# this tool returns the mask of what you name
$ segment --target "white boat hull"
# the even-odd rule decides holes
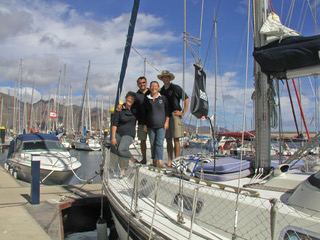
[[[55,169],[57,170],[41,169],[40,167],[40,179],[41,183],[48,185],[57,185],[68,184],[74,175],[71,169],[67,170],[61,170]],[[18,163],[13,160],[7,160],[7,163],[12,167],[12,171],[16,171],[17,173],[17,178],[23,181],[30,182],[32,181],[31,166],[29,165],[25,165]],[[79,168],[75,169],[73,170],[75,171]]]

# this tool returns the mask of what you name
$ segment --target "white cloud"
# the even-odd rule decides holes
[[[80,104],[87,73],[89,59],[92,62],[89,75],[91,99],[102,98],[113,103],[115,95],[122,60],[130,13],[120,13],[116,17],[103,16],[103,19],[96,20],[95,13],[88,11],[80,12],[70,4],[49,1],[15,0],[3,0],[0,4],[0,91],[7,93],[10,86],[13,92],[14,82],[18,79],[19,61],[23,58],[22,72],[23,87],[28,88],[28,95],[33,84],[35,88],[34,101],[39,100],[42,95],[44,99],[54,92],[58,85],[59,73],[64,80],[64,67],[66,63],[66,87],[72,86],[73,104]],[[182,45],[181,28],[177,33],[169,26],[164,14],[153,15],[144,10],[138,15],[133,42],[134,49],[131,50],[123,92],[137,89],[136,79],[144,74],[144,57],[147,61],[146,74],[149,81],[156,80],[157,72],[166,69],[177,75],[174,82],[182,86]],[[244,100],[244,91],[243,80],[240,73],[236,70],[218,74],[217,87],[217,109],[220,114],[241,120],[241,112]],[[185,87],[186,92],[191,96],[193,84],[193,67],[190,59],[188,59]],[[211,107],[214,103],[214,75],[212,71],[207,71],[207,90]],[[314,106],[312,96],[305,96],[303,102],[306,115],[310,123],[314,110],[309,106]],[[249,85],[246,95],[247,105],[247,111],[252,111],[251,95],[253,91],[253,86]],[[283,115],[288,118],[290,110],[288,100],[283,97]],[[234,7],[236,12],[246,13],[243,7],[247,4],[242,1]],[[225,41],[239,42],[239,39],[234,36]],[[220,53],[224,54],[227,50],[221,48]],[[226,23],[220,13],[221,23]],[[228,30],[225,34],[234,33]],[[204,35],[210,33],[203,31]],[[248,81],[252,83],[252,78]],[[227,46],[231,48],[236,46]]]
[[[16,4],[1,4],[0,18],[2,19],[0,38],[3,42],[0,48],[2,53],[2,71],[0,77],[2,82],[15,81],[17,77],[19,59],[23,58],[22,72],[23,84],[28,87],[34,82],[35,88],[46,94],[48,89],[57,88],[59,72],[63,71],[65,63],[67,67],[66,77],[68,85],[71,85],[76,95],[82,94],[87,72],[88,61],[91,60],[91,67],[89,77],[92,94],[114,95],[121,64],[130,13],[123,14],[113,19],[109,19],[102,22],[98,22],[90,18],[91,14],[80,15],[76,10],[65,4],[57,3],[50,5],[46,2],[34,1],[24,3],[17,0]],[[163,54],[165,61],[159,60],[158,51],[151,51],[146,48],[154,45],[163,53],[164,45],[171,41],[178,41],[170,31],[159,33],[153,30],[161,26],[164,22],[159,18],[149,15],[140,14],[138,18],[138,25],[133,43],[141,53],[145,53],[149,61],[158,66],[164,62],[168,65],[171,61]],[[131,82],[127,82],[127,89],[136,88],[135,79],[143,73],[144,59],[132,50],[126,75]],[[156,70],[148,69],[153,75]],[[12,23],[7,27],[7,22]],[[162,47],[160,42],[164,43]],[[19,4],[20,8],[16,9]]]

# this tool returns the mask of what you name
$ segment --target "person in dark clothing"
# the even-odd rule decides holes
[[[156,81],[152,81],[150,84],[150,88],[151,94],[146,97],[143,105],[144,107],[142,112],[144,127],[145,132],[148,132],[151,148],[151,153],[153,161],[154,166],[163,167],[163,145],[166,131],[169,127],[169,115],[170,115],[167,98],[159,93],[160,87],[159,83]]]
[[[138,117],[138,113],[137,109],[132,106],[135,100],[136,94],[133,92],[128,92],[125,97],[126,101],[123,105],[122,111],[115,111],[113,116],[111,132],[111,138],[112,152],[116,153],[120,157],[119,162],[122,176],[123,175],[128,164],[130,159],[134,163],[137,161],[133,157],[129,149],[129,147],[133,140],[135,136],[136,130],[135,131],[136,124]]]
[[[151,93],[151,92],[147,87],[147,79],[143,76],[137,79],[138,90],[136,93],[136,98],[133,106],[137,106],[138,112],[141,113],[143,110],[143,104],[145,97]],[[140,113],[138,120],[137,137],[140,142],[141,151],[142,155],[142,160],[139,162],[142,164],[147,164],[146,153],[147,146],[146,148],[147,133],[144,131],[142,121],[142,116]]]
[[[147,81],[146,77],[142,76],[137,79],[138,91],[136,92],[136,96],[135,101],[133,105],[133,107],[137,108],[137,111],[140,113],[143,111],[143,102],[146,96],[150,94],[151,93],[149,89],[147,87]],[[141,114],[140,115],[139,113],[138,120],[137,137],[140,142],[142,156],[142,160],[139,162],[142,164],[147,164],[146,153],[147,146],[146,148],[147,133],[144,131],[142,123]],[[119,104],[116,109],[116,111],[121,111],[122,107],[123,106]]]
[[[168,162],[167,166],[171,167],[173,156],[173,152],[175,153],[175,157],[179,157],[181,149],[180,144],[179,138],[183,137],[182,120],[183,115],[187,111],[189,103],[189,97],[179,85],[173,84],[171,82],[175,77],[173,74],[166,70],[164,70],[161,74],[157,75],[158,79],[162,80],[164,84],[161,89],[160,94],[166,96],[168,100],[169,104],[169,110],[171,114],[169,124],[169,128],[166,132],[166,136],[168,157]],[[182,109],[180,105],[180,100],[184,101],[184,108]],[[174,147],[173,148],[172,138],[174,143]]]

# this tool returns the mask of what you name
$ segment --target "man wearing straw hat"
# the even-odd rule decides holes
[[[182,117],[188,108],[189,102],[189,98],[182,88],[178,85],[170,83],[175,77],[173,74],[166,70],[164,70],[161,74],[157,75],[158,79],[162,80],[164,84],[161,89],[160,94],[166,96],[168,100],[169,104],[169,110],[172,114],[169,121],[169,128],[166,132],[166,136],[168,157],[168,161],[167,166],[171,167],[173,156],[173,151],[175,154],[175,158],[180,156],[180,152],[181,150],[179,138],[183,137],[182,121]],[[180,104],[180,100],[184,101],[184,107],[183,110]],[[174,147],[172,146],[174,141]]]

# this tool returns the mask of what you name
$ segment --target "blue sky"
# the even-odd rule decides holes
[[[0,8],[0,91],[6,93],[10,90],[12,95],[15,82],[18,76],[20,58],[22,62],[22,78],[25,98],[29,102],[33,84],[35,88],[34,99],[39,100],[42,96],[45,100],[57,92],[59,72],[64,80],[64,68],[66,64],[65,83],[66,88],[72,87],[73,103],[80,104],[87,74],[89,59],[91,63],[89,76],[92,104],[104,101],[105,107],[114,102],[116,89],[133,0],[68,0],[62,1],[1,0]],[[206,54],[205,70],[207,74],[207,90],[211,107],[213,109],[215,80],[214,41],[209,42],[214,18],[217,13],[218,68],[217,75],[217,113],[227,119],[217,118],[218,125],[236,131],[240,130],[228,121],[234,122],[238,126],[242,126],[246,64],[246,49],[248,0],[222,0],[218,8],[219,1],[205,0],[201,49],[194,47],[195,52],[200,52],[201,59],[205,61]],[[183,0],[141,0],[133,43],[126,75],[123,94],[130,90],[137,90],[136,79],[144,74],[145,69],[148,81],[157,80],[156,75],[161,71],[167,69],[176,75],[174,82],[182,86],[182,64]],[[296,0],[292,17],[289,22],[288,10],[292,1],[286,0],[272,2],[275,11],[281,18],[281,22],[307,36],[315,34],[315,30],[308,7],[304,20],[304,11],[308,1]],[[187,33],[198,38],[202,0],[187,0]],[[307,78],[301,83],[302,101],[308,123],[314,131],[314,98]],[[252,40],[250,40],[248,81],[246,95],[247,109],[247,120],[246,129],[251,130],[252,126],[253,105],[251,95],[253,91],[252,57]],[[281,103],[285,130],[295,130],[285,86],[281,85]],[[193,68],[194,60],[187,50],[185,90],[191,97],[193,84]],[[319,0],[316,0],[317,16],[319,16]],[[144,58],[148,64],[144,67]]]

